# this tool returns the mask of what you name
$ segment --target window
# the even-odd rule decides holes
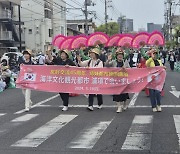
[[[51,29],[49,29],[49,37],[52,37],[53,35],[53,30]]]
[[[32,29],[29,29],[29,34],[32,34]]]
[[[45,9],[45,18],[51,19],[52,17],[51,11],[49,9]]]

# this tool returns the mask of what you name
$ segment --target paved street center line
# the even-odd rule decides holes
[[[175,126],[178,138],[179,147],[180,149],[180,115],[173,115]]]
[[[134,106],[139,94],[140,93],[135,93],[132,98],[130,102],[129,106]]]
[[[56,95],[51,97],[36,104],[31,107],[32,108],[34,108],[41,105],[42,104],[43,104],[56,98],[60,95],[58,94]],[[20,114],[25,112],[25,109],[24,109],[22,110],[21,110],[13,114]]]
[[[130,129],[128,133],[124,143],[122,147],[122,150],[150,150],[151,143],[152,131],[152,124],[153,116],[148,115],[150,116],[143,115],[145,116],[135,116],[134,120],[133,121]]]
[[[36,130],[14,144],[11,146],[18,147],[37,147],[50,137],[50,136],[54,134],[58,131],[63,127],[66,125],[76,117],[78,116],[76,115],[60,115],[58,116]]]
[[[69,145],[68,147],[71,148],[89,149],[92,149],[103,133],[109,125],[110,124],[112,120],[110,121],[108,121],[100,122],[92,126],[85,129],[74,139],[73,140]]]
[[[0,113],[0,117],[6,115],[6,113]]]
[[[146,105],[138,105],[134,106],[130,106],[127,108],[150,108],[153,106],[148,105],[150,106]],[[59,107],[61,108],[64,106],[62,105],[58,106],[60,105],[46,105],[42,104],[44,105],[39,105],[36,107],[43,107],[41,108],[45,107],[49,107],[52,108],[57,107],[55,108]],[[180,105],[161,105],[162,108],[180,108]],[[69,107],[80,108],[87,108],[87,105],[69,105]],[[103,108],[115,108],[118,106],[114,105],[103,105]],[[95,109],[97,107],[99,107],[97,105],[93,105]]]

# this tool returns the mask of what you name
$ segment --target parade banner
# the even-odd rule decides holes
[[[75,67],[53,66],[49,66],[27,65],[22,65],[21,67],[19,76],[16,82],[18,88],[24,88],[43,91],[51,92],[55,92],[85,94],[110,94],[131,93],[135,93],[139,92],[145,88],[149,88],[154,89],[161,91],[165,82],[166,72],[163,67],[143,68],[130,68],[126,69],[118,68],[85,68]]]

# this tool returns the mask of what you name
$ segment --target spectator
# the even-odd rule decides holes
[[[168,59],[168,60],[170,64],[170,68],[173,72],[174,70],[174,65],[176,61],[176,58],[174,53],[172,52],[174,51],[170,51],[170,53]]]

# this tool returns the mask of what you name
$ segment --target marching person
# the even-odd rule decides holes
[[[140,62],[141,57],[140,53],[134,53],[136,52],[132,49],[130,49],[130,52],[128,56],[127,55],[127,59],[131,68],[136,67],[137,67]]]
[[[160,51],[159,52],[161,59],[163,65],[165,65],[166,61],[166,51],[163,50],[163,47],[160,47]]]
[[[93,67],[99,68],[103,68],[103,62],[99,59],[100,57],[100,50],[97,48],[95,48],[89,51],[90,59],[90,60],[81,61],[81,56],[77,56],[79,66],[84,67],[95,68]],[[93,111],[93,105],[95,94],[89,94],[88,100],[89,104],[87,109],[91,111]],[[103,98],[101,94],[97,94],[98,105],[98,109],[101,109],[102,107],[103,102]]]
[[[161,92],[157,90],[153,89],[149,89],[150,97],[150,99],[152,107],[152,111],[155,112],[160,112],[162,111],[161,104]],[[163,66],[162,62],[160,62],[162,61],[158,59],[158,53],[156,49],[152,49],[148,52],[152,55],[151,56],[146,62],[146,66],[149,67]]]
[[[31,108],[32,104],[33,104],[31,100],[31,90],[29,89],[22,89],[23,95],[24,93],[25,101],[25,111],[28,112]],[[31,59],[32,53],[30,50],[27,50],[23,51],[23,57],[24,57],[22,61],[21,62],[22,65],[33,65],[34,64]]]
[[[109,55],[108,58],[107,62],[105,64],[106,67],[114,67],[123,68],[121,69],[129,68],[130,66],[127,60],[124,60],[124,52],[120,49],[119,48],[116,52],[116,60],[112,60],[112,55]],[[123,111],[124,109],[124,111],[128,108],[127,99],[129,99],[129,94],[127,93],[122,93],[124,94],[114,95],[113,96],[113,101],[115,101],[117,105],[117,111],[115,112],[119,113]]]
[[[71,66],[75,66],[74,62],[70,59],[70,51],[66,50],[62,50],[61,52],[60,50],[60,56],[57,56],[59,57],[53,59],[52,62],[53,65],[61,65],[66,67]],[[59,93],[61,98],[63,102],[63,106],[64,106],[62,109],[62,111],[66,111],[68,110],[69,98],[69,93]]]
[[[170,53],[168,58],[169,64],[170,62],[170,67],[171,71],[174,71],[174,65],[176,61],[176,58],[174,53],[172,52],[174,51],[170,51]]]
[[[37,64],[40,65],[45,65],[46,59],[43,53],[41,52],[38,57]]]

